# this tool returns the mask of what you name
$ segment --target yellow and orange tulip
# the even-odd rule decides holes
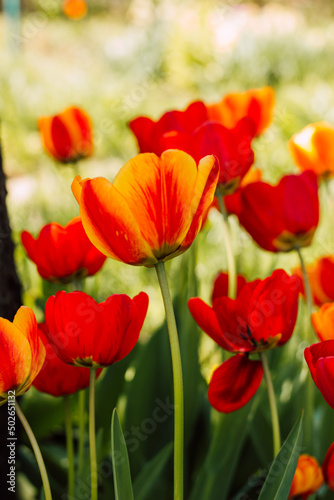
[[[334,303],[327,303],[322,305],[320,309],[317,312],[313,313],[311,317],[313,326],[318,337],[321,341],[330,340],[334,340]]]
[[[215,156],[206,156],[197,164],[189,154],[178,150],[168,150],[159,157],[152,153],[141,154],[132,159],[120,170],[113,183],[103,178],[87,179],[82,180],[78,175],[72,183],[72,190],[79,204],[83,226],[91,242],[106,256],[133,265],[142,265],[150,267],[161,261],[166,261],[182,253],[189,248],[201,227],[203,215],[213,200],[219,173],[219,166]]]
[[[298,462],[296,471],[293,480],[289,496],[289,499],[298,498],[305,500],[311,495],[317,491],[323,483],[324,479],[321,467],[315,458],[306,454],[300,456]]]
[[[39,118],[38,125],[41,135],[44,147],[47,153],[57,161],[64,163],[72,163],[84,158],[91,156],[93,152],[93,142],[92,125],[90,117],[86,112],[79,108],[71,106],[67,108],[62,112],[54,116],[47,116]]]
[[[28,390],[43,365],[45,357],[45,349],[43,343],[39,337],[36,319],[32,310],[22,305],[17,312],[12,322],[0,317],[0,405],[4,404],[7,400],[9,391],[15,391],[15,396],[19,396]]]
[[[228,128],[234,128],[239,120],[246,116],[252,119],[256,127],[255,135],[260,135],[271,124],[273,117],[273,111],[275,98],[274,91],[272,87],[267,86],[259,89],[250,89],[244,92],[231,93],[224,96],[221,102],[210,105],[207,105],[208,114],[210,120],[220,123]]]
[[[334,174],[334,126],[325,122],[317,122],[308,125],[301,131],[293,136],[289,142],[289,150],[297,166],[302,170],[312,170],[320,177],[326,177]]]

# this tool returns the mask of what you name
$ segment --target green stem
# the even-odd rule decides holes
[[[25,430],[30,442],[36,458],[39,468],[43,484],[45,496],[45,500],[52,500],[52,496],[48,477],[45,465],[38,443],[32,430],[20,407],[16,401],[15,407],[16,413],[21,422],[21,423]]]
[[[97,463],[96,447],[95,424],[95,394],[96,372],[95,368],[91,367],[90,370],[89,402],[89,430],[90,452],[91,478],[91,500],[97,500],[98,496],[98,486]]]
[[[72,426],[71,405],[70,398],[68,395],[63,397],[64,407],[65,426],[66,438],[66,442],[68,461],[68,490],[69,498],[74,498],[75,490],[75,483],[74,460],[74,456],[73,437]]]
[[[165,309],[168,329],[172,360],[173,372],[174,394],[174,403],[175,407],[174,420],[174,500],[183,500],[183,457],[184,435],[184,417],[183,384],[182,368],[179,341],[173,306],[171,298],[167,279],[163,261],[155,265],[160,286]]]
[[[78,457],[78,471],[79,477],[83,471],[84,461],[84,456],[85,434],[85,391],[81,390],[78,394],[78,399],[79,421],[79,434]]]
[[[310,452],[313,448],[313,421],[315,397],[315,386],[309,370],[307,375],[306,396],[306,401],[305,405],[306,409],[305,413],[304,440],[305,444]],[[308,313],[308,318],[306,330],[307,332],[307,339],[310,344],[314,342],[313,330],[311,321],[311,317],[313,310],[313,300],[311,288],[304,261],[300,248],[297,248],[297,252],[300,260],[303,277]]]
[[[301,251],[299,247],[296,249],[300,260],[303,277],[305,291],[309,317],[309,321],[311,321],[311,317],[313,310],[313,301],[311,288],[309,280],[307,273],[305,264]]]
[[[281,441],[279,420],[274,389],[272,381],[266,353],[264,351],[260,353],[260,357],[262,364],[268,395],[271,414],[273,435],[273,442],[274,458],[276,457],[281,447]]]
[[[228,276],[228,297],[232,299],[236,299],[237,279],[235,260],[232,247],[228,216],[222,195],[217,195],[220,211],[223,217],[223,234],[226,253],[227,260]]]

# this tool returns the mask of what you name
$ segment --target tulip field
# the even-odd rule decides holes
[[[334,9],[331,1],[259,1],[95,0],[3,0],[0,22],[2,28],[0,90],[1,135],[0,184],[0,499],[32,500],[329,500],[334,498],[334,78]]]

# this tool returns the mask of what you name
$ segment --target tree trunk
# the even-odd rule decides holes
[[[21,304],[21,286],[16,271],[14,261],[14,245],[11,236],[11,232],[6,205],[6,196],[7,194],[5,181],[5,177],[2,166],[1,143],[0,145],[0,316],[12,321],[17,310]],[[0,407],[0,484],[1,500],[11,499],[16,498],[16,495],[8,491],[7,476],[9,472],[7,438],[7,424],[8,418],[7,405],[5,404]],[[18,424],[16,428],[18,432]]]

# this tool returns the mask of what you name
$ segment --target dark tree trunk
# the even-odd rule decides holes
[[[1,148],[0,143],[0,316],[12,321],[17,310],[21,304],[21,286],[16,272],[13,253],[14,251],[14,245],[11,236],[11,232],[6,205],[6,197],[7,193],[6,189],[5,176],[3,170]],[[8,491],[7,486],[9,467],[8,463],[7,432],[7,404],[0,406],[0,484],[1,500],[16,498],[16,495]]]

